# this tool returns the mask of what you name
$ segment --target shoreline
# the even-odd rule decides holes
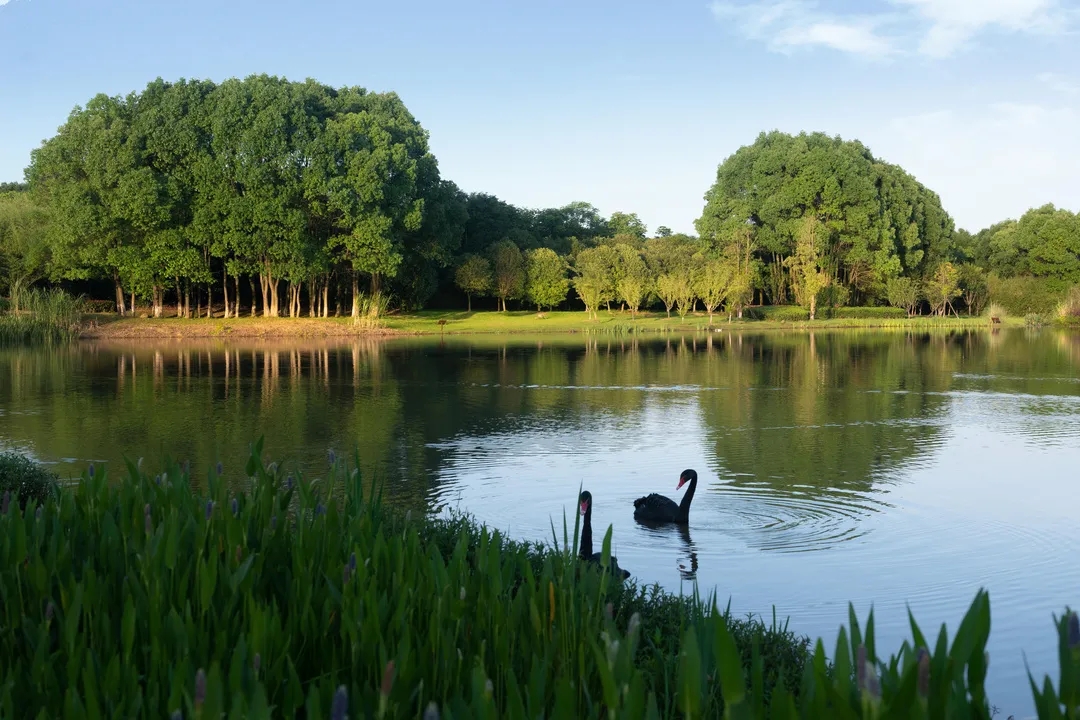
[[[812,321],[733,320],[717,315],[711,325],[707,314],[668,317],[662,313],[641,314],[635,319],[619,312],[603,313],[596,319],[589,319],[583,311],[537,313],[530,311],[501,312],[428,311],[414,314],[385,316],[377,327],[357,325],[348,317],[314,318],[263,317],[219,318],[120,318],[114,315],[89,315],[90,326],[79,331],[79,340],[221,339],[226,338],[264,339],[379,338],[456,335],[649,335],[759,331],[804,331],[842,329],[892,330],[992,330],[1004,327],[1023,327],[1022,319],[1007,318],[994,326],[984,317],[941,318],[921,316],[909,318],[855,319],[820,319]]]

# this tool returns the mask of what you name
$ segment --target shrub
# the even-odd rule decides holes
[[[58,486],[56,475],[19,453],[0,453],[0,497],[7,491],[23,505],[31,501],[40,505],[55,494]]]
[[[905,309],[897,307],[885,307],[869,306],[867,307],[844,307],[833,310],[830,315],[832,318],[845,319],[901,319],[909,317]]]
[[[6,298],[0,297],[0,315],[9,311],[11,306],[10,301]]]
[[[1067,293],[1057,308],[1057,316],[1058,322],[1069,325],[1073,325],[1080,324],[1080,286],[1073,286]]]
[[[1061,293],[1054,291],[1045,280],[1028,276],[1001,278],[992,273],[988,278],[989,296],[993,303],[1002,306],[1012,315],[1023,316],[1030,313],[1047,314],[1053,313],[1061,299]]]
[[[113,300],[102,300],[93,299],[85,301],[84,310],[87,313],[116,313],[116,302]]]
[[[747,308],[744,312],[744,316],[756,320],[765,320],[781,322],[796,322],[809,320],[809,312],[804,308],[797,306],[788,306],[780,305],[778,306],[764,306],[752,308]]]

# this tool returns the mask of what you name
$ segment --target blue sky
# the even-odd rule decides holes
[[[31,149],[56,131],[72,108],[98,93],[127,94],[155,78],[199,77],[215,80],[261,72],[398,92],[429,133],[443,175],[468,191],[487,191],[515,204],[541,208],[586,199],[606,214],[619,210],[637,212],[648,225],[691,231],[719,162],[764,130],[818,130],[864,141],[878,157],[901,165],[939,194],[959,225],[974,230],[1047,201],[1080,211],[1080,0],[666,0],[545,0],[531,3],[489,0],[368,2],[339,0],[271,1],[0,0],[0,180],[20,180]]]

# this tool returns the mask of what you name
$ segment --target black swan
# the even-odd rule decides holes
[[[593,552],[591,519],[592,505],[592,497],[590,491],[583,491],[579,497],[580,513],[584,518],[580,536],[579,555],[585,561],[600,563],[602,559],[602,552]],[[625,580],[630,577],[630,572],[618,566],[616,557],[612,555],[609,559],[610,561],[608,569]]]
[[[695,492],[698,478],[695,470],[687,469],[682,472],[676,490],[680,489],[684,484],[689,483],[689,487],[683,497],[681,503],[677,504],[672,500],[664,496],[654,493],[634,501],[634,517],[638,520],[650,522],[670,522],[682,525],[688,525],[690,505]]]

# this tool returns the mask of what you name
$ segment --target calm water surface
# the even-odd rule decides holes
[[[579,484],[593,492],[598,534],[612,524],[616,554],[638,579],[674,590],[714,590],[737,611],[790,616],[793,629],[833,643],[850,599],[862,619],[874,605],[881,647],[896,650],[907,636],[906,603],[925,629],[956,625],[980,585],[990,588],[993,619],[989,678],[993,704],[1018,717],[1033,712],[1021,651],[1038,677],[1056,670],[1053,613],[1080,602],[1080,531],[1076,511],[1080,457],[1080,335],[1015,331],[959,333],[851,332],[701,336],[669,339],[494,338],[369,341],[351,344],[191,343],[85,344],[63,351],[0,351],[0,448],[23,449],[67,475],[92,461],[116,466],[125,454],[154,464],[165,454],[203,469],[220,460],[239,473],[249,441],[265,434],[268,456],[320,473],[328,450],[359,451],[365,469],[387,480],[393,501],[438,512],[457,507],[519,538],[549,539],[565,513],[571,526]],[[653,490],[675,497],[678,474],[690,466],[701,475],[688,532],[648,530],[632,521],[632,500]]]

